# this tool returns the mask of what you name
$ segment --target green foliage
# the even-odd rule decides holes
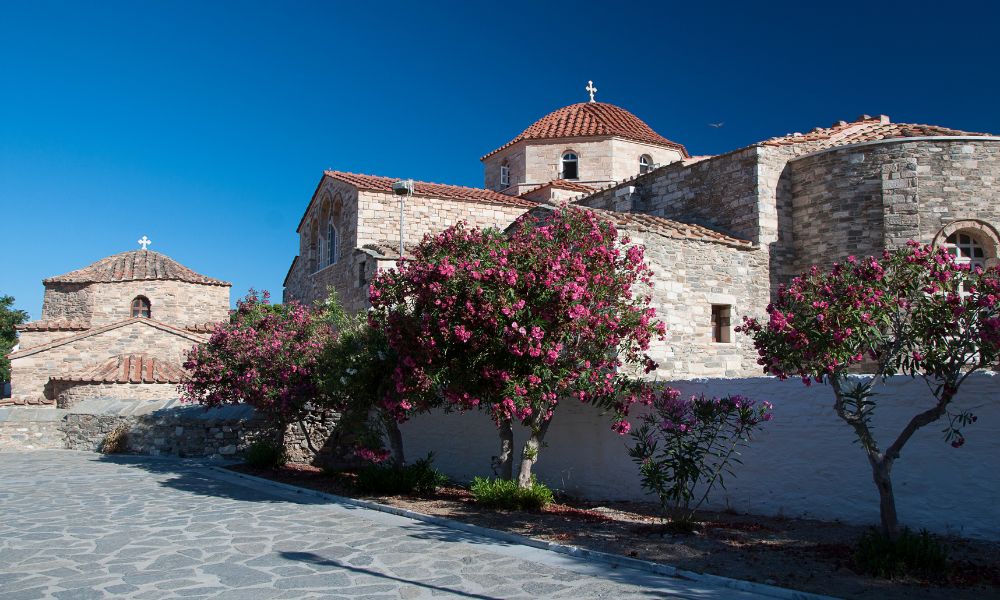
[[[285,465],[288,461],[287,453],[283,445],[268,439],[261,439],[252,443],[247,450],[245,456],[245,462],[252,467],[262,469],[271,469],[278,468]]]
[[[403,466],[387,465],[375,465],[367,466],[358,471],[355,484],[358,490],[365,493],[384,495],[398,495],[409,494],[426,495],[433,494],[437,488],[448,482],[447,477],[433,467],[433,454],[429,454],[424,458],[416,461],[412,464]]]
[[[943,580],[948,573],[947,547],[925,530],[915,533],[905,527],[896,539],[892,539],[875,529],[871,529],[860,538],[855,558],[859,566],[867,572],[878,577],[890,579],[905,576],[913,576],[930,580]]]
[[[470,488],[477,504],[485,507],[509,510],[539,510],[553,501],[552,491],[544,484],[532,477],[530,487],[521,488],[516,480],[492,479],[477,477],[472,480]]]
[[[17,342],[16,326],[26,322],[30,318],[26,311],[12,308],[15,300],[12,296],[0,296],[0,382],[10,381],[10,363],[6,356]]]
[[[365,314],[351,316],[346,314],[340,306],[333,290],[321,307],[338,335],[329,339],[320,353],[315,374],[321,403],[340,412],[341,417],[338,429],[344,435],[353,437],[350,441],[363,452],[378,452],[386,435],[386,421],[390,419],[384,414],[380,401],[386,394],[395,362],[395,353],[390,350],[383,333],[369,326]]]

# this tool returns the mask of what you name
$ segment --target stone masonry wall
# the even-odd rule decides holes
[[[760,316],[769,299],[768,258],[766,251],[728,246],[723,244],[665,238],[654,234],[628,232],[634,243],[646,245],[646,258],[653,270],[654,289],[651,306],[656,309],[658,318],[667,324],[667,339],[663,342],[653,341],[649,355],[660,363],[655,375],[658,379],[684,377],[733,377],[759,374],[757,355],[749,339],[732,331],[744,315]],[[730,309],[730,343],[716,343],[712,341],[712,305],[728,305]]]
[[[349,312],[357,312],[367,309],[369,284],[383,261],[364,250],[354,249],[336,263],[313,273],[309,273],[302,261],[298,261],[288,276],[285,288],[284,301],[296,301],[309,305],[327,297],[329,288],[336,288],[341,305]]]
[[[533,140],[518,143],[484,160],[484,186],[489,189],[500,190],[499,179],[500,166],[506,160],[510,168],[511,184],[516,194],[541,184],[561,178],[561,160],[564,153],[573,151],[578,157],[578,182],[604,184],[625,179],[639,173],[639,157],[644,154],[651,157],[652,163],[669,164],[681,159],[680,152],[673,149],[620,138],[577,138],[554,140]]]
[[[943,227],[957,220],[979,220],[1000,228],[1000,141],[967,139],[955,140],[922,139],[914,141],[894,140],[846,147],[805,156],[792,162],[794,243],[797,270],[801,271],[814,264],[826,266],[851,254],[861,256],[880,253],[883,247],[900,246],[911,238],[929,244]]]
[[[416,196],[405,199],[404,243],[409,244],[419,243],[426,234],[435,234],[463,219],[472,227],[497,227],[503,229],[526,211],[523,207]],[[382,241],[396,242],[399,238],[399,197],[388,193],[360,192],[358,205],[359,219],[357,246]]]
[[[43,299],[42,320],[67,321],[89,323],[92,310],[91,284],[73,283],[51,283],[45,285],[45,291]]]
[[[180,328],[187,326],[220,321],[227,318],[230,305],[230,287],[226,286],[207,285],[167,280],[150,280],[87,284],[82,287],[78,284],[52,283],[47,285],[43,303],[42,320],[73,320],[88,323],[93,327],[99,327],[131,318],[131,303],[136,296],[144,296],[150,300],[152,319]]]
[[[129,324],[45,350],[23,356],[16,356],[12,361],[12,397],[8,400],[14,404],[53,404],[56,398],[49,383],[50,378],[79,371],[120,354],[142,353],[178,364],[182,363],[188,352],[202,336],[185,337],[160,329],[149,323],[141,322],[130,322]]]

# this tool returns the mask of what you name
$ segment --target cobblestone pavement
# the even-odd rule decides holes
[[[227,598],[243,600],[262,598],[569,598],[756,598],[750,594],[610,566],[489,539],[386,514],[294,495],[271,486],[249,487],[196,463],[137,457],[108,457],[69,450],[0,454],[0,598],[7,600],[37,598]]]

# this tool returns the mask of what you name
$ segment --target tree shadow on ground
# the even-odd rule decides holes
[[[468,598],[483,600],[502,600],[497,597],[467,592],[454,588],[436,585],[416,580],[405,579],[370,569],[351,565],[336,560],[324,558],[312,552],[298,552],[282,551],[279,555],[288,560],[310,563],[314,565],[332,567],[347,570],[352,572],[420,587],[438,592],[442,592]]]
[[[240,480],[235,477],[224,477],[210,468],[225,465],[202,460],[195,460],[128,455],[102,455],[100,461],[143,470],[155,475],[158,483],[163,486],[195,495],[251,502],[308,504],[328,504],[329,501],[308,494],[278,489],[271,486],[255,487],[253,480]]]

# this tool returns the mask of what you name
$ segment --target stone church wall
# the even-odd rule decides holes
[[[91,284],[93,314],[91,320],[91,327],[99,327],[131,318],[131,304],[134,298],[141,295],[149,299],[152,319],[178,328],[212,322],[218,322],[228,319],[230,304],[230,286],[207,285],[165,280],[153,280],[113,283]]]
[[[304,304],[310,305],[327,297],[329,288],[336,288],[341,305],[349,312],[358,312],[368,308],[368,288],[380,261],[375,257],[362,250],[354,249],[347,256],[343,256],[338,262],[313,273],[309,273],[301,261],[298,261],[286,281],[284,301],[294,300]]]
[[[769,301],[768,254],[758,249],[739,248],[716,243],[671,239],[648,233],[630,233],[633,242],[646,246],[646,260],[652,266],[654,287],[651,305],[667,327],[667,339],[663,342],[653,341],[649,355],[660,363],[655,375],[658,379],[682,377],[731,377],[758,374],[757,355],[749,339],[731,332],[745,314],[759,316]],[[729,306],[731,343],[713,343],[712,318],[712,305]]]
[[[47,283],[45,287],[42,310],[42,320],[51,321],[68,321],[89,323],[93,304],[91,284],[77,283]]]
[[[797,271],[803,271],[813,264],[826,266],[849,255],[863,256],[877,254],[885,247],[900,246],[911,238],[928,244],[942,228],[951,222],[963,220],[982,220],[998,228],[1000,220],[1000,140],[956,139],[892,140],[844,147],[805,156],[792,162],[793,224]]]
[[[13,404],[54,404],[56,399],[48,379],[83,370],[116,355],[142,353],[179,364],[184,360],[188,352],[196,344],[193,340],[160,329],[150,324],[135,322],[26,356],[15,357],[12,363],[12,398],[7,400]]]
[[[483,228],[492,227],[505,228],[527,210],[523,207],[416,196],[405,199],[404,243],[409,244],[418,244],[426,234],[435,234],[460,221],[467,221],[470,226]],[[357,246],[383,241],[396,243],[399,238],[399,197],[388,193],[360,192],[358,202],[359,220]]]

